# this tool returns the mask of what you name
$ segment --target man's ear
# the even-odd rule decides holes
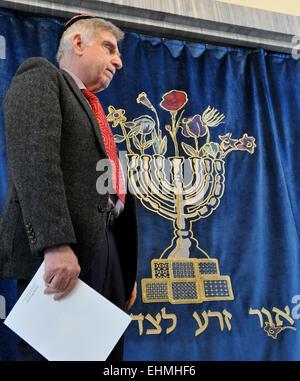
[[[76,33],[72,38],[73,50],[76,55],[81,56],[83,55],[83,51],[85,47],[85,45],[82,41],[82,39],[80,33]]]

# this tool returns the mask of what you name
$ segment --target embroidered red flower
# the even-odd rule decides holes
[[[172,90],[163,95],[160,104],[161,107],[168,111],[177,111],[180,109],[187,103],[188,99],[187,95],[184,91]]]

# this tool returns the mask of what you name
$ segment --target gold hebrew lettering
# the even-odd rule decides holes
[[[133,320],[138,321],[139,335],[141,336],[143,333],[143,323],[144,317],[141,313],[138,315],[133,315],[131,312],[130,316]]]
[[[275,318],[276,326],[281,326],[283,325],[283,321],[278,317],[282,316],[285,319],[292,325],[294,324],[294,320],[289,316],[290,314],[290,310],[289,306],[287,306],[284,308],[285,312],[275,307],[272,308],[272,311],[276,313]]]
[[[232,314],[230,313],[225,309],[224,308],[222,312],[225,317],[225,322],[229,331],[231,331],[231,327],[230,320],[232,318]]]
[[[197,312],[195,312],[194,311],[193,316],[197,322],[199,327],[195,332],[195,336],[197,336],[203,332],[204,331],[205,331],[208,325],[208,317],[206,311],[203,311],[202,314],[202,316],[204,320],[204,324],[202,324],[201,320]]]
[[[145,317],[155,328],[153,329],[147,329],[146,334],[146,335],[159,334],[162,332],[162,329],[160,325],[161,319],[161,314],[159,313],[156,314],[155,319],[148,313]]]
[[[176,327],[177,321],[177,316],[174,314],[168,314],[166,313],[166,309],[164,306],[161,310],[162,316],[162,318],[166,320],[168,319],[173,321],[172,325],[166,329],[166,333],[168,334],[172,332]]]
[[[268,310],[263,307],[261,308],[261,312],[267,316],[269,324],[271,325],[275,325],[274,324],[271,314]]]
[[[219,320],[220,328],[222,332],[224,328],[224,323],[222,314],[220,312],[216,311],[212,311],[208,310],[208,316],[211,317],[217,317]]]
[[[250,306],[249,313],[250,315],[254,315],[257,314],[259,318],[260,322],[260,327],[263,328],[263,320],[262,315],[260,311],[261,310],[256,309],[252,309]]]

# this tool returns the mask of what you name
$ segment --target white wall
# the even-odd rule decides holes
[[[300,1],[298,0],[260,0],[218,0],[216,1],[245,6],[258,9],[271,11],[280,13],[285,14],[300,16]]]

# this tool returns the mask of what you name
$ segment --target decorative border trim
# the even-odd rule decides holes
[[[125,30],[161,37],[207,43],[256,48],[262,48],[276,52],[291,53],[300,39],[300,17],[211,0],[156,0],[149,1],[145,0],[88,0],[83,2],[79,0],[13,0],[0,0],[0,7],[35,14],[64,18],[68,18],[78,13],[92,13],[112,21]]]

